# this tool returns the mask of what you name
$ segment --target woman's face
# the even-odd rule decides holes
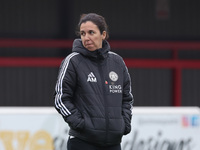
[[[83,46],[90,51],[95,51],[97,49],[102,48],[102,41],[105,39],[106,35],[106,31],[102,31],[104,32],[101,34],[99,29],[93,22],[89,21],[86,22],[81,24],[80,29],[80,34],[82,41]]]

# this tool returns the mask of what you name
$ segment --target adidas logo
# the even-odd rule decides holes
[[[91,72],[88,76],[87,82],[97,82],[97,80],[93,73]]]

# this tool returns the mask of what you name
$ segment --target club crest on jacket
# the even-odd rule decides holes
[[[113,81],[117,81],[118,79],[118,75],[113,71],[112,70],[109,74],[110,79]]]

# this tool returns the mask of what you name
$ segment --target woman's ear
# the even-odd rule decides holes
[[[105,40],[106,38],[106,31],[103,31],[102,34],[102,40]]]

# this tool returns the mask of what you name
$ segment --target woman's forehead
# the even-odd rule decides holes
[[[85,30],[98,30],[98,28],[96,24],[95,25],[92,21],[89,21],[82,23],[80,27],[80,31]]]

